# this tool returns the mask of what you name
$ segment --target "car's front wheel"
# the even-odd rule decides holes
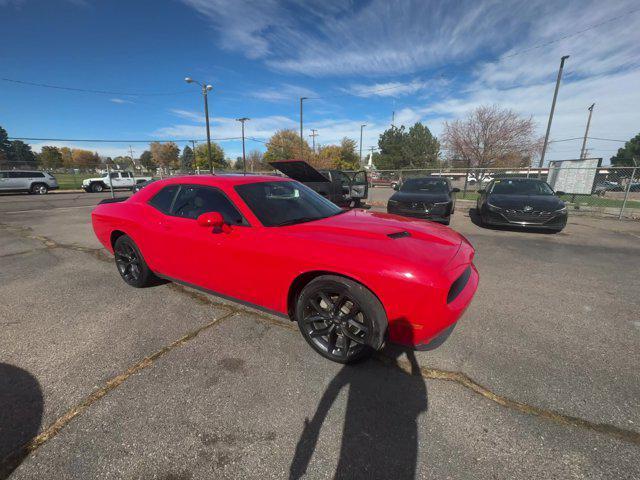
[[[115,242],[114,247],[114,253],[115,261],[118,271],[125,282],[130,285],[137,288],[142,288],[151,285],[155,277],[152,271],[150,270],[137,246],[129,236],[125,235],[121,235]]]
[[[90,188],[91,191],[95,193],[98,193],[103,191],[104,189],[104,185],[101,183],[93,183]]]
[[[364,286],[347,278],[330,275],[324,275],[316,278],[304,287],[297,299],[295,310],[296,319],[302,335],[312,348],[326,358],[339,363],[351,363],[367,356],[382,347],[387,327],[387,319],[383,306],[374,294]]]
[[[48,187],[46,184],[40,183],[36,183],[38,184],[33,184],[31,188],[31,193],[36,194],[43,195],[48,193]]]

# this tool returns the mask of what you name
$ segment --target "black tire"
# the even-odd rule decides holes
[[[90,188],[91,192],[96,193],[102,192],[104,189],[104,185],[101,183],[97,182],[90,185],[92,186]]]
[[[42,183],[35,183],[31,186],[30,193],[35,194],[43,195],[48,193],[48,187],[46,184]]]
[[[343,277],[330,275],[324,275],[316,278],[304,287],[297,298],[295,308],[295,319],[304,338],[314,350],[324,357],[335,362],[345,364],[354,362],[369,356],[383,346],[387,327],[387,319],[383,306],[374,294],[361,284]]]
[[[134,241],[128,235],[122,235],[116,241],[114,245],[114,257],[117,269],[124,281],[131,286],[138,288],[142,288],[152,285],[156,277],[147,265],[140,251]]]

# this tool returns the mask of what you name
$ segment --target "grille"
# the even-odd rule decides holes
[[[401,208],[408,210],[418,210],[423,211],[427,209],[431,210],[433,208],[433,204],[431,203],[417,202],[401,202],[400,204]]]
[[[538,221],[542,222],[550,218],[553,214],[553,212],[546,211],[536,210],[527,211],[519,209],[504,209],[504,214],[509,220],[522,221]]]

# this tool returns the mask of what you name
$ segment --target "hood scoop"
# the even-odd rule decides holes
[[[388,234],[387,236],[392,239],[404,238],[405,237],[410,237],[411,235],[409,232],[405,231],[400,231],[402,232],[397,232]]]

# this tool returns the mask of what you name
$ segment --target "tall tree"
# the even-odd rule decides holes
[[[63,167],[68,168],[72,168],[74,167],[72,157],[72,150],[68,147],[60,147],[59,149],[62,159],[62,161]]]
[[[55,169],[59,168],[63,166],[63,159],[61,154],[58,148],[54,146],[43,146],[40,154],[38,157],[39,163],[43,169]]]
[[[444,144],[453,163],[481,169],[492,167],[519,167],[531,165],[535,156],[539,154],[541,147],[541,139],[536,136],[534,121],[530,118],[523,118],[511,110],[498,107],[499,106],[481,106],[470,112],[464,119],[451,122],[445,122],[443,138]]]
[[[155,163],[167,171],[178,166],[178,161],[180,150],[178,146],[173,142],[162,143],[158,142],[152,142],[150,145],[150,150]]]
[[[277,131],[269,140],[266,145],[267,149],[264,155],[264,161],[268,163],[272,161],[287,159],[300,159],[300,139],[299,134],[294,130],[286,129]],[[313,153],[307,141],[303,140],[303,158],[306,160],[312,159]]]
[[[27,144],[19,140],[15,140],[11,142],[11,152],[8,159],[11,161],[13,167],[18,168],[36,168],[37,164],[37,160],[35,155],[32,151],[30,145]]]
[[[0,153],[4,154],[5,161],[9,161],[12,153],[12,147],[11,142],[8,138],[8,133],[4,128],[0,127]]]
[[[88,150],[80,149],[71,149],[71,162],[74,168],[83,169],[94,169],[101,163],[99,155],[95,152],[92,152]]]
[[[404,126],[397,127],[392,126],[380,135],[378,142],[380,156],[376,165],[379,169],[395,169],[408,168],[410,165],[409,161],[407,135]]]
[[[247,156],[247,169],[252,172],[257,171],[267,171],[272,170],[272,167],[265,162],[263,156],[262,151],[255,149],[249,152]]]
[[[186,145],[183,150],[180,158],[180,162],[181,170],[186,171],[192,170],[193,168],[194,158],[195,160],[193,149],[187,145]]]
[[[356,170],[360,169],[360,164],[359,155],[356,150],[358,144],[355,140],[345,137],[341,140],[340,147],[340,155],[338,161],[334,165],[335,168],[346,170]]]
[[[420,122],[416,122],[409,130],[406,137],[407,151],[410,166],[414,168],[421,168],[434,167],[437,163],[439,159],[440,149],[440,144],[437,138],[433,136],[429,129]]]
[[[640,133],[625,143],[624,147],[619,149],[616,155],[612,156],[610,160],[612,165],[617,167],[624,166],[634,166],[633,159],[635,159],[640,167]]]
[[[153,157],[150,151],[148,150],[144,150],[140,157],[140,162],[145,169],[150,170],[154,170],[157,168],[157,164],[155,164]]]
[[[212,141],[211,146],[211,157],[214,169],[224,169],[229,168],[229,164],[225,159],[225,154],[223,148],[218,144]],[[194,153],[195,159],[195,166],[202,170],[209,170],[209,163],[207,149],[207,145],[203,143],[196,146]]]

